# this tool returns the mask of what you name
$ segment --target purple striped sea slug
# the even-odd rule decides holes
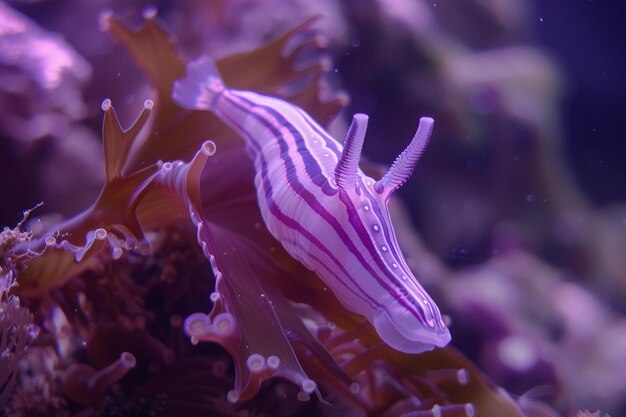
[[[292,256],[317,274],[349,310],[362,315],[372,323],[384,341],[398,350],[415,353],[446,345],[451,337],[434,302],[412,274],[397,244],[394,230],[386,207],[391,194],[407,180],[426,146],[432,130],[433,119],[423,117],[414,139],[381,180],[376,181],[362,172],[358,166],[368,119],[364,114],[356,114],[346,137],[345,149],[300,108],[283,100],[250,92],[228,89],[221,81],[212,62],[205,58],[189,65],[186,78],[177,82],[173,93],[176,101],[187,108],[210,110],[244,138],[256,170],[255,180],[258,202],[267,228]]]

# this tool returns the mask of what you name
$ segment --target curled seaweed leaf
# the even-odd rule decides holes
[[[103,129],[103,143],[105,154],[105,183],[96,202],[85,211],[67,220],[36,240],[23,246],[22,251],[40,251],[42,256],[35,257],[29,264],[29,268],[22,272],[19,277],[20,291],[24,293],[40,293],[53,287],[61,285],[70,278],[88,269],[97,267],[98,261],[94,256],[106,248],[110,248],[110,255],[114,258],[119,258],[124,250],[135,248],[139,244],[147,244],[143,228],[137,217],[136,209],[139,201],[143,198],[150,188],[158,168],[157,164],[129,174],[123,173],[130,146],[147,123],[152,106],[148,101],[134,124],[127,131],[121,127],[109,99],[103,103],[104,116]]]

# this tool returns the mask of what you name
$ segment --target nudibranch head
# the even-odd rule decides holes
[[[415,353],[446,345],[450,340],[450,334],[442,319],[438,307],[411,272],[399,247],[387,207],[391,193],[402,185],[407,180],[425,148],[431,133],[434,121],[430,118],[421,118],[417,133],[408,147],[396,160],[384,177],[377,182],[358,169],[358,163],[367,124],[367,116],[356,114],[346,138],[345,147],[334,172],[339,196],[347,210],[347,222],[356,232],[357,238],[347,243],[344,251],[340,243],[334,246],[335,253],[344,260],[348,271],[358,285],[364,302],[354,305],[352,309],[368,318],[384,341],[391,346],[403,352]],[[361,259],[354,259],[354,250],[348,247],[356,243],[360,246]]]

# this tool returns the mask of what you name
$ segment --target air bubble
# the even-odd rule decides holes
[[[153,100],[149,99],[148,99],[144,101],[144,108],[148,110],[151,110],[153,108],[154,104]]]
[[[366,211],[369,211],[369,207],[370,206],[366,205],[362,208]]]
[[[387,252],[387,250],[388,250],[386,246],[382,246],[381,249],[383,252]]]
[[[378,232],[380,229],[378,225],[374,225],[373,228],[374,231]]]

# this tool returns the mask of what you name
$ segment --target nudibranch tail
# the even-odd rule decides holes
[[[374,186],[377,192],[382,193],[390,194],[404,184],[410,177],[414,168],[424,152],[428,144],[433,129],[434,121],[431,117],[421,117],[417,132],[409,145],[397,158],[382,179],[376,182]]]
[[[214,61],[208,57],[204,57],[191,63],[187,67],[187,76],[176,81],[172,93],[174,101],[184,108],[211,110],[214,108],[217,97],[225,88]]]
[[[343,151],[335,169],[335,179],[338,186],[344,188],[350,187],[354,188],[355,186],[360,157],[367,127],[368,121],[368,116],[364,114],[355,114],[351,125],[347,133]]]

